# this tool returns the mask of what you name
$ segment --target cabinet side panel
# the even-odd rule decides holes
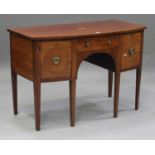
[[[30,80],[33,80],[33,46],[32,41],[26,39],[12,34],[10,35],[11,39],[11,57],[13,70],[18,74]]]

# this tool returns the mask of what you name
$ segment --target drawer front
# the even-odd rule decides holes
[[[141,33],[135,33],[137,34],[125,35],[121,36],[121,39],[120,39],[122,47],[121,48],[122,53],[121,58],[121,69],[124,70],[128,69],[135,68],[139,65],[141,56]]]
[[[77,50],[78,52],[85,51],[90,51],[105,50],[110,48],[114,48],[118,46],[119,44],[119,39],[116,37],[110,38],[112,37],[100,37],[96,38],[92,38],[84,39],[79,39],[77,42]]]
[[[71,73],[71,43],[67,41],[63,41],[59,42],[53,41],[55,42],[45,42],[41,43],[40,48],[41,46],[41,55],[40,53],[41,61],[41,76],[42,80],[62,79],[69,78]]]

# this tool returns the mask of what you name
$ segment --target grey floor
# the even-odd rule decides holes
[[[146,70],[143,71],[143,74],[141,90],[140,107],[140,111],[135,111],[134,108],[135,80],[135,71],[133,71],[122,73],[121,82],[119,113],[119,117],[116,119],[113,118],[113,98],[107,98],[107,71],[87,63],[83,63],[79,72],[77,84],[77,120],[75,129],[69,126],[69,117],[68,82],[42,84],[42,116],[41,131],[37,133],[34,129],[34,117],[33,94],[32,83],[22,78],[19,78],[19,116],[13,116],[12,109],[12,100],[11,91],[10,72],[9,67],[2,68],[1,71],[0,84],[1,82],[0,91],[0,139],[155,139],[155,105],[154,101],[155,97],[155,83],[154,85],[155,74]]]

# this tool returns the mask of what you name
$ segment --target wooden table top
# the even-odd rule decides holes
[[[135,31],[139,31],[145,29],[146,27],[142,25],[139,25],[122,21],[114,20],[108,20],[106,21],[100,21],[88,22],[78,23],[68,24],[52,25],[38,26],[28,27],[16,28],[8,29],[9,32],[15,33],[19,35],[21,35],[32,40],[36,40],[53,39],[60,39],[73,38],[84,37],[106,35],[114,34],[125,33]]]

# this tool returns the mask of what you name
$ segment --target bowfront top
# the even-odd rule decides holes
[[[108,20],[106,21],[101,21],[87,22],[79,23],[67,24],[53,25],[37,26],[21,28],[16,28],[8,29],[8,31],[22,36],[28,38],[32,40],[37,40],[56,39],[62,39],[71,38],[84,37],[102,35],[107,35],[114,34],[125,33],[135,31],[140,31],[145,29],[146,27],[142,25],[139,25],[122,21],[114,20]]]

